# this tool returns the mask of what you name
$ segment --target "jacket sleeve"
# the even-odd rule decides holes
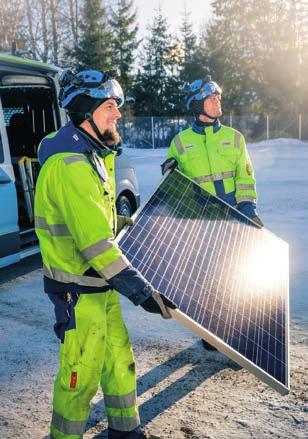
[[[256,206],[257,195],[256,190],[256,180],[255,180],[253,167],[249,156],[244,137],[245,136],[241,135],[240,140],[240,154],[237,162],[235,180],[235,196],[237,204],[238,209],[250,217],[256,216],[255,212]]]
[[[130,265],[128,261],[114,241],[114,232],[108,220],[107,208],[104,202],[105,195],[103,188],[90,164],[86,163],[81,155],[79,160],[66,163],[64,160],[61,164],[61,171],[59,177],[61,179],[60,192],[58,198],[61,204],[60,208],[67,226],[72,236],[77,247],[89,264],[98,272],[100,276],[108,280]]]

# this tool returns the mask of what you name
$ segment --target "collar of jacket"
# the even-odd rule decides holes
[[[111,153],[112,151],[112,146],[109,147],[104,145],[103,143],[97,140],[93,137],[85,130],[83,128],[79,127],[77,130],[85,140],[86,142],[90,144],[91,147],[99,153],[99,155],[105,156]]]
[[[213,133],[215,133],[221,128],[221,124],[218,118],[212,123],[202,122],[196,119],[195,119],[192,125],[192,129],[195,133],[200,134],[205,134],[205,130],[209,127],[213,127]]]
[[[91,144],[73,124],[70,120],[65,126],[55,133],[44,138],[41,143],[38,152],[38,157],[40,165],[42,165],[46,162],[48,158],[58,153],[68,152],[73,153],[88,153],[94,150],[94,145]]]

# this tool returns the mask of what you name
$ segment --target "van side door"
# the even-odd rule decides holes
[[[20,242],[18,220],[18,216],[17,197],[12,168],[6,132],[4,122],[4,117],[0,100],[0,268],[20,260]]]

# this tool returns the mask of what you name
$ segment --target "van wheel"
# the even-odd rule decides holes
[[[128,217],[132,216],[133,212],[133,208],[131,203],[129,199],[124,195],[122,195],[117,199],[116,203],[116,207],[118,215],[128,216]]]

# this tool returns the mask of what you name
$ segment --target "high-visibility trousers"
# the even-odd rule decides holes
[[[51,426],[51,439],[80,439],[84,432],[90,409],[90,403],[100,384],[103,392],[109,427],[115,430],[128,432],[134,430],[140,423],[136,399],[136,379],[134,358],[127,330],[123,321],[119,299],[117,292],[111,290],[105,293],[81,294],[74,308],[74,328],[65,331],[64,341],[60,348],[60,367],[54,385],[53,412]],[[70,315],[70,328],[72,320]]]

